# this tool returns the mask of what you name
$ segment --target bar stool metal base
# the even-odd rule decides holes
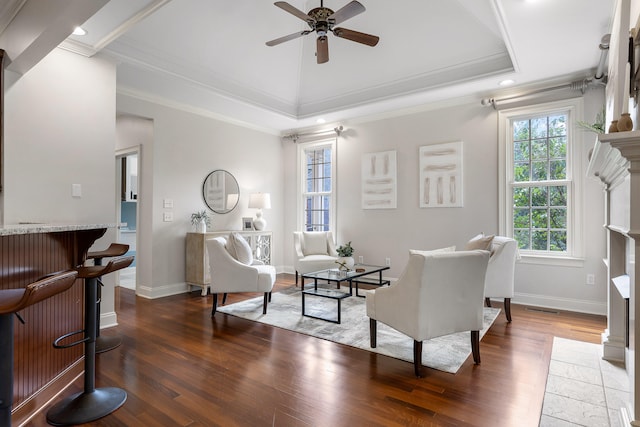
[[[126,392],[122,389],[113,387],[104,387],[102,388],[97,388],[92,392],[88,393],[84,392],[77,393],[61,401],[53,406],[47,413],[47,420],[51,425],[60,426],[65,426],[82,424],[97,420],[113,412],[125,403],[127,396]]]
[[[121,345],[122,341],[121,337],[115,336],[101,336],[96,337],[96,354],[101,353],[109,351],[114,349]]]

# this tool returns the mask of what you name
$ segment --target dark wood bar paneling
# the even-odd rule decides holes
[[[83,281],[78,280],[69,290],[26,308],[18,314],[24,319],[25,325],[16,320],[14,328],[14,388],[13,413],[22,406],[28,405],[31,398],[49,385],[64,372],[68,370],[83,357],[83,346],[79,345],[65,349],[54,349],[52,343],[54,339],[66,333],[83,328]],[[106,232],[106,228],[94,228],[69,231],[0,235],[0,289],[22,288],[46,274],[71,269],[84,262],[89,246]],[[79,339],[83,335],[76,335],[72,340]],[[29,408],[29,413],[39,408]],[[59,392],[59,388],[50,392]]]

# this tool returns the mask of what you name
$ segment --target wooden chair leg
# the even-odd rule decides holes
[[[226,302],[227,298],[227,293],[224,293],[223,296],[222,304],[223,306]]]
[[[511,312],[510,302],[510,298],[505,298],[504,301],[504,308],[507,320],[510,323],[512,321]]]
[[[217,301],[218,303],[217,293],[213,293],[213,303],[212,308],[211,317],[214,317],[215,314],[217,309]]]
[[[414,370],[416,377],[421,378],[422,376],[421,360],[422,354],[422,348],[423,342],[421,341],[414,340],[414,348],[413,346],[414,352],[413,350],[414,356]]]
[[[269,292],[265,292],[264,294],[263,305],[263,314],[266,314],[267,312],[267,306],[269,298]]]
[[[272,300],[272,293],[270,290],[268,300],[269,304]]]
[[[295,284],[297,287],[298,283],[298,272],[296,269],[295,274]]]
[[[486,307],[491,307],[491,303],[490,298],[486,297],[485,299],[485,303]]]
[[[370,318],[370,347],[372,348],[376,348],[377,344],[377,323],[376,319]]]
[[[480,364],[481,362],[480,358],[479,337],[479,331],[471,331],[471,340],[472,352],[475,365],[476,364]]]

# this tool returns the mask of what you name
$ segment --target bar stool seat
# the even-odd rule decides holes
[[[77,271],[67,271],[60,273],[54,273],[30,284],[25,288],[0,290],[0,378],[4,379],[0,383],[0,426],[11,426],[11,407],[13,400],[13,359],[14,355],[13,318],[20,310],[65,291],[71,287],[76,279]]]
[[[129,245],[125,244],[117,243],[111,243],[107,249],[100,251],[92,251],[87,254],[87,259],[94,259],[97,261],[103,258],[112,257],[116,257],[124,255],[129,249]]]
[[[115,349],[122,343],[122,339],[117,336],[102,336],[100,333],[100,317],[101,313],[100,306],[102,290],[102,284],[101,279],[99,276],[98,299],[98,303],[96,325],[96,353],[101,353]],[[103,258],[109,258],[121,256],[127,253],[129,249],[129,245],[120,243],[111,243],[107,249],[99,251],[92,251],[87,254],[87,259],[93,259],[95,266],[101,266]]]
[[[85,280],[85,322],[84,329],[66,334],[58,338],[54,343],[55,348],[67,348],[81,343],[85,344],[84,359],[84,390],[66,398],[51,407],[47,413],[47,420],[50,424],[58,426],[76,425],[91,422],[110,414],[124,404],[127,398],[127,394],[122,388],[110,387],[95,388],[96,325],[98,298],[97,299],[98,277],[127,267],[133,262],[134,256],[114,258],[105,266],[81,266],[76,268],[79,277]],[[63,339],[79,333],[84,333],[84,338],[69,344],[59,344]]]

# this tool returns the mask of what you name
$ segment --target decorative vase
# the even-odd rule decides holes
[[[631,118],[629,113],[622,113],[621,117],[620,118],[617,123],[617,130],[620,132],[631,131],[633,128],[633,122]]]
[[[339,257],[337,261],[340,265],[339,269],[342,270],[348,270],[346,271],[352,270],[355,264],[355,261],[353,257]]]
[[[617,120],[613,120],[611,123],[609,128],[608,131],[610,133],[618,132],[618,128],[617,125],[618,121]]]
[[[196,232],[199,233],[206,233],[207,229],[206,219],[202,219],[196,223]]]

